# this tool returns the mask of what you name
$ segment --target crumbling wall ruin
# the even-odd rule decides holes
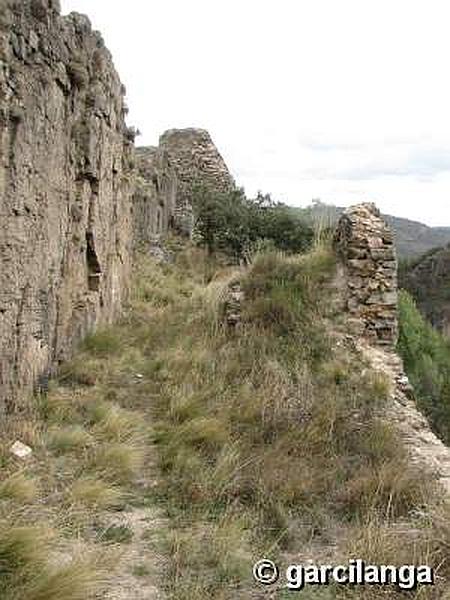
[[[374,204],[365,203],[347,209],[336,227],[334,242],[340,261],[337,282],[338,291],[343,291],[345,316],[344,327],[336,333],[339,344],[350,347],[362,361],[382,377],[389,389],[389,399],[379,416],[394,429],[409,457],[411,468],[434,479],[443,494],[450,495],[450,450],[432,431],[426,418],[418,409],[412,387],[405,373],[402,361],[396,350],[398,325],[397,318],[397,264],[392,234]]]
[[[26,403],[35,380],[49,373],[70,354],[72,346],[97,324],[111,321],[119,314],[127,293],[130,265],[131,227],[130,209],[133,140],[125,125],[124,90],[99,33],[92,31],[89,19],[80,15],[60,16],[59,2],[53,0],[2,0],[0,24],[0,377],[0,413],[16,410]]]
[[[334,245],[340,259],[341,278],[343,284],[346,308],[351,316],[351,321],[361,335],[371,342],[387,346],[395,346],[398,334],[397,309],[398,294],[397,287],[397,261],[392,231],[389,229],[375,205],[370,203],[364,203],[349,208],[339,220],[334,237]]]
[[[196,187],[204,187],[215,192],[227,192],[235,187],[234,181],[223,159],[207,131],[200,129],[188,128],[170,130],[161,135],[159,147],[142,147],[136,149],[136,159],[138,175],[133,201],[133,220],[137,243],[154,241],[155,237],[165,233],[171,228],[185,236],[191,237],[194,219],[192,202]]]
[[[192,233],[193,221],[192,200],[195,187],[199,185],[204,186],[214,191],[225,192],[235,187],[235,182],[220,154],[207,131],[200,129],[188,128],[186,129],[173,129],[166,132],[160,137],[160,148],[167,152],[168,158],[176,173],[178,182],[177,198],[174,216],[174,226],[181,233],[188,236]]]

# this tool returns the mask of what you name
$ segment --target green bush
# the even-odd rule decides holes
[[[199,186],[194,192],[195,235],[200,245],[205,246],[210,255],[216,252],[222,252],[230,256],[236,261],[249,259],[250,255],[263,246],[284,251],[288,253],[297,253],[305,251],[311,246],[314,235],[312,228],[301,219],[300,213],[296,213],[283,204],[274,202],[269,195],[258,194],[255,200],[247,199],[242,189],[221,193],[213,192],[207,188]]]

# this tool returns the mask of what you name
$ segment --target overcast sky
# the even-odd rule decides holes
[[[102,33],[126,88],[130,122],[142,131],[139,145],[156,145],[160,134],[168,128],[194,126],[208,129],[239,184],[245,187],[250,196],[260,189],[292,205],[308,205],[313,198],[343,206],[362,201],[375,201],[383,211],[437,225],[450,226],[450,34],[450,2],[444,0],[123,0],[62,0],[63,12],[84,12]]]

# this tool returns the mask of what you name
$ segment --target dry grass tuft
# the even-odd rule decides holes
[[[419,565],[428,565],[434,569],[436,585],[423,587],[406,594],[409,597],[425,600],[433,600],[447,597],[450,566],[448,550],[450,546],[450,530],[448,526],[449,507],[444,505],[428,511],[416,511],[411,519],[394,522],[374,512],[352,529],[348,537],[349,541],[346,550],[347,555],[361,557],[368,564],[401,566],[406,564]],[[380,600],[387,597],[400,600],[405,597],[405,593],[394,586],[388,589],[375,586],[367,586],[364,597],[370,600]],[[357,591],[349,588],[345,597],[356,599],[360,597]]]
[[[85,506],[96,509],[118,509],[124,505],[124,492],[118,487],[102,480],[93,477],[91,478],[84,478],[75,482],[70,490],[69,495],[70,500],[75,503],[79,503]]]
[[[172,561],[170,577],[171,591],[181,600],[199,600],[212,597],[229,598],[236,598],[244,580],[248,583],[251,570],[251,554],[248,531],[245,522],[238,519],[229,518],[225,516],[214,524],[206,522],[201,523],[194,529],[175,531],[169,541],[169,551]],[[217,588],[217,580],[210,577],[211,572],[215,573],[221,584]]]
[[[115,404],[103,402],[96,404],[89,409],[91,418],[95,426],[93,430],[94,435],[98,438],[118,442],[126,442],[141,439],[143,435],[142,417],[137,413],[126,410]]]
[[[89,464],[90,470],[100,474],[108,481],[115,483],[126,485],[134,480],[142,469],[144,458],[144,451],[142,447],[129,443],[108,443],[101,446],[96,449]]]
[[[334,272],[334,259],[325,244],[320,244],[306,256],[288,257],[276,252],[257,255],[249,270],[238,273],[244,293],[241,327],[238,334],[225,330],[222,311],[227,283],[237,276],[226,272],[220,280],[210,273],[202,278],[191,274],[192,264],[178,277],[189,279],[194,288],[190,299],[180,295],[175,309],[168,304],[153,322],[159,335],[147,337],[152,353],[148,371],[151,375],[159,421],[157,432],[164,478],[160,491],[172,515],[182,523],[174,538],[172,579],[175,599],[210,597],[230,598],[246,597],[247,573],[238,575],[223,557],[239,553],[233,538],[225,535],[218,556],[213,549],[219,537],[218,529],[224,518],[241,525],[239,536],[262,553],[269,548],[274,553],[294,550],[333,536],[338,522],[348,529],[372,516],[389,521],[410,518],[411,513],[428,499],[430,485],[413,472],[392,429],[378,418],[390,393],[386,380],[370,372],[353,350],[335,346],[331,331],[335,308],[331,283]],[[411,555],[411,546],[404,553]]]
[[[75,560],[66,565],[57,569],[44,571],[38,575],[31,585],[26,590],[27,600],[87,600],[94,597],[102,587],[106,587],[107,576],[104,570],[95,561],[79,560]]]
[[[24,594],[18,596],[18,591],[39,573],[45,568],[49,541],[51,537],[51,531],[43,527],[11,525],[4,521],[0,522],[0,597],[4,600],[14,599],[20,597],[28,597]]]
[[[68,391],[66,389],[52,385],[47,395],[41,395],[38,399],[38,406],[41,419],[49,425],[70,423],[77,419],[77,413],[74,396],[72,390]]]
[[[172,558],[167,586],[173,600],[230,600],[252,597],[251,559],[334,545],[338,528],[352,542],[339,552],[377,562],[425,560],[438,567],[440,576],[448,579],[449,518],[444,506],[433,512],[427,506],[431,484],[412,471],[392,427],[378,419],[390,395],[386,381],[370,373],[354,350],[336,345],[330,331],[336,318],[331,283],[334,273],[334,258],[323,243],[305,256],[289,257],[274,252],[257,255],[249,269],[235,272],[216,264],[196,249],[185,250],[170,266],[144,261],[138,268],[132,310],[121,324],[89,338],[73,361],[62,370],[61,385],[41,401],[41,424],[30,428],[30,437],[40,440],[43,421],[50,448],[44,482],[52,503],[64,498],[63,509],[85,519],[76,532],[94,530],[100,510],[121,509],[143,467],[150,436],[144,422],[146,406],[152,406],[163,478],[153,494],[162,499],[174,525],[167,552]],[[75,562],[52,571],[44,559],[55,547],[47,535],[40,536],[37,529],[24,526],[13,527],[0,516],[0,598],[7,600],[85,600],[101,588],[104,571],[97,563]],[[238,277],[244,292],[241,328],[230,332],[223,324],[223,303],[229,282]],[[0,499],[25,501],[32,498],[23,479],[13,477],[0,484]],[[103,536],[110,541],[129,541],[131,533],[116,527]],[[367,598],[386,598],[374,587]],[[329,589],[317,597],[332,598]],[[29,520],[28,507],[20,517]]]
[[[19,472],[12,475],[0,483],[0,500],[12,500],[18,503],[32,503],[36,498],[38,490],[35,481],[26,476],[23,472]]]
[[[50,432],[48,445],[51,450],[57,454],[74,453],[83,453],[93,443],[93,439],[90,433],[80,426],[72,426],[64,428],[54,429]]]

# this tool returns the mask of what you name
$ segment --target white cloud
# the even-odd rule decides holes
[[[170,127],[197,126],[208,128],[238,179],[251,193],[261,188],[292,203],[306,203],[316,197],[345,204],[373,198],[384,210],[432,223],[450,225],[450,212],[447,201],[450,197],[450,82],[448,74],[450,4],[445,0],[286,0],[229,0],[225,2],[205,0],[131,0],[127,4],[105,0],[62,0],[64,10],[86,12],[102,32],[128,90],[131,120],[144,132],[140,143],[155,144],[160,133]]]

